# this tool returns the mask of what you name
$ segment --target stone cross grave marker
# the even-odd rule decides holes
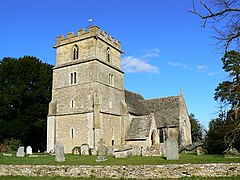
[[[64,147],[64,145],[62,144],[56,144],[55,147],[55,161],[58,162],[65,162]]]
[[[107,160],[106,156],[107,154],[107,150],[108,150],[106,146],[103,144],[105,143],[102,138],[101,138],[99,142],[98,143],[97,156],[98,154],[96,161],[97,162],[102,162]]]
[[[169,160],[178,160],[179,158],[178,148],[178,144],[176,140],[177,139],[172,138],[168,138],[166,141],[166,159]]]
[[[18,149],[17,153],[16,154],[17,157],[24,157],[25,156],[24,147],[22,146],[21,145]]]
[[[27,146],[26,150],[26,154],[32,155],[32,150],[31,146]]]

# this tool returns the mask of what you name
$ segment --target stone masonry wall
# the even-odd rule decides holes
[[[157,165],[138,165],[116,166],[109,166],[97,165],[93,166],[85,165],[77,165],[73,166],[69,165],[61,165],[57,166],[53,165],[0,165],[0,176],[54,176],[77,177],[87,177],[94,176],[100,178],[117,178],[115,179],[124,178],[135,178],[139,179],[160,178],[177,178],[194,176],[203,177],[212,177],[229,176],[233,176],[240,175],[240,163],[213,163],[209,164],[179,164]]]

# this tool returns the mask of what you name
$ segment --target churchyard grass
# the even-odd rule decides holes
[[[96,162],[96,156],[86,156],[66,154],[65,156],[66,160],[65,162],[55,162],[55,156],[53,155],[38,154],[38,157],[31,157],[27,156],[23,157],[16,157],[14,153],[13,152],[13,156],[9,157],[7,156],[3,156],[3,153],[0,153],[0,164],[15,164],[22,165],[20,164],[31,165],[35,164],[54,165],[100,165],[98,164],[105,165],[145,165],[150,164],[148,165],[161,164],[180,164],[193,163],[191,164],[197,163],[195,164],[205,163],[236,162],[240,163],[240,158],[223,158],[222,156],[218,155],[205,155],[199,156],[191,154],[180,154],[180,159],[175,161],[175,160],[168,161],[166,160],[162,157],[148,157],[134,156],[126,158],[113,158],[112,156],[108,156],[107,158],[108,160],[104,162]]]

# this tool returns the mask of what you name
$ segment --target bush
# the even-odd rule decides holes
[[[4,140],[3,143],[0,144],[0,152],[7,152],[11,150],[10,141],[8,140]]]
[[[9,142],[10,142],[10,145],[11,149],[15,151],[18,150],[19,147],[23,145],[23,144],[20,139],[15,139],[11,138]]]

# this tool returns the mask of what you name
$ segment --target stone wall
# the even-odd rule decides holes
[[[85,165],[78,165],[74,166],[68,165],[61,165],[57,166],[53,165],[0,165],[0,176],[57,176],[80,177],[89,177],[108,178],[135,178],[139,179],[160,178],[177,178],[194,176],[205,177],[233,176],[240,175],[240,163],[213,163],[209,164],[179,164],[157,165],[141,165],[113,166],[109,166],[97,165],[93,166]]]

